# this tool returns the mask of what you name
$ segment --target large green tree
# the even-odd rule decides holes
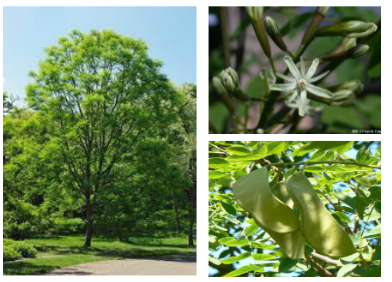
[[[85,203],[83,216],[86,224],[85,246],[90,247],[95,219],[96,205],[99,201],[101,192],[110,190],[124,171],[123,163],[132,163],[134,148],[148,136],[166,136],[168,125],[176,122],[178,118],[177,107],[183,103],[179,93],[159,70],[161,63],[148,57],[146,46],[143,42],[119,35],[111,31],[106,30],[102,32],[96,31],[86,34],[74,30],[68,37],[59,38],[58,45],[46,48],[46,58],[40,62],[38,71],[29,73],[35,81],[26,87],[28,104],[37,111],[39,120],[46,124],[51,138],[46,144],[45,150],[54,162],[53,167],[60,168],[57,181],[80,194]]]

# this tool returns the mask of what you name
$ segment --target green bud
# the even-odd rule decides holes
[[[268,34],[277,46],[282,50],[286,52],[287,52],[287,47],[281,36],[279,28],[275,21],[270,17],[266,17],[264,20],[265,27]]]
[[[268,38],[262,18],[263,12],[263,7],[246,7],[246,9],[248,13],[252,23],[255,33],[262,48],[266,56],[269,58],[271,57],[270,45],[269,44]]]
[[[213,84],[216,90],[219,94],[223,94],[223,93],[227,92],[227,91],[222,84],[220,79],[217,77],[213,77]]]
[[[342,36],[352,38],[359,38],[367,36],[375,32],[378,28],[376,24],[359,21],[348,21],[341,23],[335,24],[323,27],[316,31],[315,35],[318,37],[333,36]]]
[[[344,38],[342,42],[331,52],[331,54],[335,54],[340,52],[345,51],[351,48],[352,47],[356,46],[357,40],[356,38]]]
[[[365,53],[366,53],[369,48],[369,46],[367,45],[358,45],[354,47],[353,47],[348,50],[347,50],[351,57],[353,58],[357,58],[361,56]]]
[[[333,93],[333,101],[336,102],[344,101],[351,98],[355,97],[353,91],[349,90],[340,90],[338,91]]]
[[[235,70],[230,67],[225,70],[222,71],[219,75],[222,85],[231,92],[234,92],[238,87],[239,89],[239,81],[238,76]]]
[[[349,99],[344,101],[339,102],[335,102],[331,103],[331,106],[349,107],[356,105],[356,103],[353,99]]]
[[[360,80],[352,80],[336,86],[331,87],[327,88],[332,92],[337,92],[343,90],[347,90],[352,91],[354,95],[360,94],[363,90],[364,86],[361,82]]]
[[[222,85],[234,96],[238,99],[244,101],[249,101],[250,97],[240,89],[238,76],[235,70],[230,67],[221,72],[219,75],[220,80]]]
[[[326,16],[329,10],[329,7],[317,7],[317,8],[313,17],[305,33],[301,43],[303,45],[307,43],[313,35],[318,27],[322,21]]]
[[[263,7],[261,6],[252,6],[250,7],[246,7],[246,10],[248,14],[252,20],[253,21],[261,21],[262,19],[263,11]]]
[[[357,58],[363,55],[369,49],[369,45],[357,45],[345,51],[344,51],[337,53],[333,53],[326,55],[322,57],[321,58],[322,61],[342,61],[348,59]]]

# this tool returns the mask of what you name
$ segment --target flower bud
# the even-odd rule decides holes
[[[339,102],[335,102],[331,103],[331,106],[349,107],[356,105],[356,103],[353,99],[349,99],[344,101]]]
[[[235,70],[230,67],[225,70],[222,71],[219,75],[222,85],[231,92],[234,92],[238,87],[239,89],[239,81],[238,76]]]
[[[336,86],[331,87],[327,88],[332,92],[337,92],[341,90],[348,90],[352,91],[355,95],[360,94],[363,90],[364,86],[361,82],[360,80],[352,80]]]
[[[353,98],[355,96],[353,92],[354,91],[348,90],[340,90],[338,91],[333,93],[333,101],[336,102],[344,101],[348,99]]]
[[[263,11],[263,7],[246,7],[246,9],[248,13],[252,23],[255,33],[262,48],[266,56],[270,59],[271,55],[270,47],[267,35],[262,17]]]
[[[270,17],[266,17],[264,21],[265,27],[268,34],[277,46],[283,51],[287,52],[287,47],[281,36],[279,28],[274,20]]]
[[[351,58],[357,58],[361,56],[365,53],[366,53],[370,46],[362,44],[364,45],[358,45],[347,50]]]
[[[311,22],[310,23],[305,33],[301,43],[302,45],[306,44],[313,35],[318,27],[322,21],[326,16],[328,12],[330,7],[317,7],[317,8]]]
[[[260,128],[259,127],[256,131],[257,134],[264,134],[264,129]]]
[[[348,21],[346,22],[340,23],[327,26],[321,28],[314,34],[318,37],[333,36],[342,36],[352,38],[359,38],[367,36],[371,34],[377,30],[377,25],[373,23],[369,23],[360,21]]]
[[[220,80],[224,87],[225,88],[234,96],[238,99],[244,101],[249,101],[250,97],[240,89],[238,76],[235,70],[230,67],[225,70],[222,71],[219,75]]]
[[[252,6],[250,7],[246,7],[246,10],[248,14],[252,20],[253,21],[261,21],[262,19],[263,11],[263,7],[261,6]]]
[[[342,42],[330,53],[333,54],[348,50],[349,49],[352,47],[356,46],[357,40],[356,38],[344,38]]]
[[[322,61],[341,61],[346,59],[357,58],[363,55],[369,49],[369,45],[357,45],[345,51],[344,51],[337,53],[333,53],[326,55],[322,57],[321,58]]]
[[[227,92],[227,91],[222,84],[220,79],[217,77],[213,77],[213,80],[212,81],[214,86],[216,90],[219,94],[223,94],[223,93]]]

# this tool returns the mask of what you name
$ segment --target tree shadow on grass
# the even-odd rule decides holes
[[[48,246],[41,247],[37,247],[38,251],[43,252],[50,252],[58,255],[81,254],[89,254],[111,258],[115,257],[117,258],[128,259],[132,258],[136,259],[145,258],[161,260],[183,261],[186,262],[196,262],[196,255],[195,251],[180,250],[172,248],[162,249],[147,250],[140,248],[135,248],[120,250],[122,249],[110,249],[95,247],[93,246],[88,248],[80,246],[79,248],[74,246],[70,247]]]
[[[16,262],[18,263],[8,264],[3,264],[3,275],[32,275],[42,273],[47,273],[55,269],[56,267],[48,265],[35,265],[28,262]]]

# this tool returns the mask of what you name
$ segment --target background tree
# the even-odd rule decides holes
[[[307,142],[273,142],[263,141],[241,142],[225,142],[210,142],[209,151],[210,155],[209,166],[209,263],[211,276],[246,276],[259,277],[282,276],[364,276],[381,276],[381,146],[379,142],[348,142],[344,141],[328,142],[321,141]],[[304,174],[308,178],[321,201],[351,239],[357,251],[352,255],[335,259],[319,254],[307,242],[305,249],[308,259],[293,260],[286,256],[283,250],[267,232],[258,226],[247,212],[238,205],[233,196],[232,189],[233,183],[251,171],[266,166],[269,170],[269,180],[270,186],[277,182],[283,182],[298,169],[303,169]]]

